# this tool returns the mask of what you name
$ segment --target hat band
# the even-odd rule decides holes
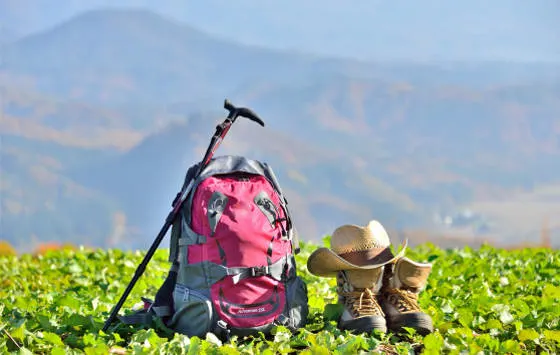
[[[389,247],[383,248],[374,248],[361,251],[355,251],[339,254],[339,256],[343,258],[349,262],[355,265],[363,266],[381,263],[389,260],[394,257],[393,253]]]

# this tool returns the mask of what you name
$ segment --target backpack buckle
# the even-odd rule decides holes
[[[251,268],[251,275],[252,277],[265,276],[269,274],[269,267],[267,266],[256,266]]]
[[[143,303],[143,310],[149,312],[152,310],[152,307],[154,303],[152,300],[144,297],[141,297],[141,299]]]
[[[228,342],[231,338],[231,331],[229,325],[223,320],[221,319],[216,322],[217,326],[216,331],[217,329],[217,336],[225,336],[225,338]]]

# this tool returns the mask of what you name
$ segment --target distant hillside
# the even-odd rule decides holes
[[[240,119],[217,154],[241,154],[270,162],[289,196],[302,238],[316,240],[342,223],[358,223],[375,216],[394,229],[412,228],[464,233],[518,241],[537,232],[545,216],[554,214],[560,170],[560,73],[557,66],[536,64],[472,63],[425,64],[409,63],[368,63],[349,60],[322,58],[246,46],[219,39],[147,11],[102,10],[84,13],[46,32],[29,36],[6,46],[6,65],[0,68],[2,162],[1,179],[2,237],[24,249],[33,240],[61,240],[90,244],[144,248],[158,230],[188,166],[200,159],[217,122],[223,120],[223,98],[256,110],[266,122],[265,129]],[[477,217],[465,217],[462,211],[472,207]],[[551,228],[560,227],[560,222],[551,221]]]
[[[173,22],[157,14],[141,10],[104,10],[90,12],[77,16],[49,31],[26,37],[5,48],[4,68],[11,73],[32,77],[41,90],[76,99],[101,102],[131,103],[136,100],[155,102],[202,98],[212,94],[222,96],[253,79],[266,78],[278,81],[303,74],[302,69],[309,69],[312,62],[305,58],[258,48],[242,46],[209,36],[185,25]],[[302,64],[307,64],[306,68],[298,69]]]
[[[7,72],[16,77],[11,80],[17,82],[24,78],[32,78],[36,88],[42,92],[62,97],[107,104],[155,103],[160,104],[178,101],[208,99],[218,100],[235,92],[252,86],[256,82],[262,83],[304,85],[312,81],[323,80],[336,74],[355,77],[394,81],[399,80],[421,85],[459,84],[464,85],[489,85],[496,81],[516,83],[532,80],[552,80],[560,78],[560,64],[473,63],[466,62],[425,64],[397,63],[386,62],[370,63],[347,59],[331,59],[238,44],[219,37],[212,36],[158,14],[144,10],[107,9],[90,11],[77,15],[47,31],[27,36],[5,47],[2,72]]]
[[[482,61],[486,60],[521,61],[560,61],[560,47],[556,45],[559,32],[558,21],[560,6],[557,0],[528,1],[524,0],[473,0],[466,2],[450,2],[446,0],[426,0],[421,2],[353,0],[351,6],[336,0],[324,0],[318,5],[315,1],[283,0],[270,0],[264,1],[244,0],[228,1],[218,0],[190,1],[88,0],[64,2],[64,6],[53,7],[51,0],[3,0],[0,4],[0,22],[25,34],[42,31],[75,15],[99,7],[141,7],[168,15],[190,24],[206,32],[244,43],[254,43],[278,49],[289,48],[328,56],[372,58],[383,60],[422,61],[437,60]]]
[[[0,46],[5,46],[5,45],[18,39],[19,35],[18,35],[17,31],[2,25],[0,21]]]
[[[0,153],[1,168],[0,173],[0,205],[1,217],[0,240],[7,240],[19,250],[26,251],[33,249],[36,243],[50,241],[68,242],[92,245],[105,245],[113,229],[112,214],[118,211],[118,204],[110,197],[85,187],[80,183],[68,177],[65,171],[74,165],[78,166],[85,160],[94,161],[104,158],[104,153],[72,147],[65,147],[49,142],[43,142],[3,135],[0,138],[2,142]]]

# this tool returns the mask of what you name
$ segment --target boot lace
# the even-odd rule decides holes
[[[418,294],[405,289],[392,288],[387,290],[387,294],[386,299],[392,304],[401,312],[413,312],[420,311],[420,308],[418,304]]]
[[[344,298],[345,305],[352,313],[354,317],[363,316],[374,316],[376,315],[383,316],[383,313],[379,304],[377,301],[375,293],[371,289],[368,288],[364,289],[360,289],[353,291],[344,291],[340,293]]]

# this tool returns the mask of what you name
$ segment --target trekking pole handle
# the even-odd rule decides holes
[[[228,117],[233,121],[239,116],[247,118],[259,124],[264,127],[264,123],[262,119],[252,110],[248,108],[244,107],[237,107],[232,104],[228,99],[225,99],[224,104],[224,108],[229,111]]]

